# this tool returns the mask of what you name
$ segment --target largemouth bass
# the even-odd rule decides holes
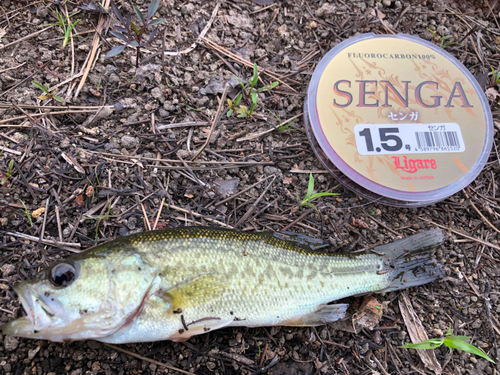
[[[14,288],[27,315],[4,325],[2,329],[4,334],[55,341],[91,339],[109,343],[126,343],[164,340],[183,341],[192,336],[229,326],[316,326],[341,319],[346,311],[348,304],[329,304],[345,297],[376,292],[388,292],[431,282],[443,273],[440,265],[430,257],[432,251],[443,242],[444,236],[441,230],[423,232],[389,244],[376,247],[372,253],[355,256],[343,256],[313,250],[293,236],[269,232],[253,233],[202,227],[188,227],[142,233],[120,238],[98,246],[53,265],[41,273],[38,278],[16,284]]]

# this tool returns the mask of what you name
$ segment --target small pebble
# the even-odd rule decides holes
[[[317,22],[313,21],[311,21],[309,25],[310,27],[314,29],[317,28],[318,24],[317,26]]]
[[[4,264],[1,268],[3,276],[8,276],[14,273],[15,273],[15,266],[14,266],[11,264]]]
[[[19,344],[19,340],[16,337],[8,335],[4,338],[4,347],[6,351],[13,351],[17,348]]]

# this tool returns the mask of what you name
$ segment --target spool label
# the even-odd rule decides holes
[[[340,160],[360,176],[388,188],[403,192],[426,192],[446,187],[461,179],[475,164],[481,155],[486,137],[487,109],[483,105],[476,87],[466,74],[437,48],[432,48],[416,41],[394,37],[361,39],[338,51],[325,66],[317,85],[315,98],[317,122],[312,125],[316,136],[330,160]],[[352,180],[354,172],[348,172]]]
[[[358,124],[354,126],[354,131],[357,149],[360,155],[415,154],[442,153],[465,152],[465,146],[459,124],[453,123],[433,123],[431,124],[404,124],[400,125],[392,124]]]

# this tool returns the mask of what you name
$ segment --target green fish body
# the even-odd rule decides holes
[[[329,303],[349,296],[397,290],[430,282],[442,274],[440,266],[429,255],[445,239],[441,230],[425,232],[376,248],[374,252],[353,257],[315,251],[292,236],[267,232],[253,233],[202,227],[188,227],[142,233],[120,238],[98,246],[51,266],[36,279],[16,284],[15,288],[28,315],[2,326],[3,333],[26,337],[56,341],[92,339],[110,343],[125,343],[164,340],[183,341],[194,335],[229,326],[315,326],[342,319],[348,305]]]

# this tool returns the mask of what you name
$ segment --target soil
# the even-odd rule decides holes
[[[500,364],[496,338],[499,334],[500,250],[500,132],[497,124],[492,153],[483,171],[469,187],[437,204],[421,208],[393,208],[370,202],[343,188],[323,167],[316,158],[307,139],[301,114],[308,82],[321,57],[341,41],[361,33],[405,32],[439,44],[441,35],[450,35],[448,50],[474,74],[485,89],[497,90],[490,71],[500,69],[500,31],[497,1],[313,0],[223,0],[205,36],[210,42],[199,42],[193,50],[183,53],[209,23],[217,3],[213,0],[163,0],[156,15],[165,19],[165,70],[162,78],[162,34],[143,49],[138,70],[134,47],[108,59],[105,54],[120,41],[109,33],[106,15],[83,9],[70,19],[81,19],[65,49],[60,26],[43,27],[55,22],[54,11],[70,14],[96,3],[81,1],[2,1],[0,9],[0,85],[1,143],[0,229],[4,230],[0,247],[0,324],[24,314],[12,284],[35,276],[40,269],[81,250],[116,237],[151,229],[195,225],[228,226],[246,230],[289,230],[322,239],[331,244],[330,251],[344,253],[365,249],[441,225],[448,229],[446,242],[436,254],[448,273],[443,280],[408,291],[412,307],[429,338],[442,337],[450,327],[456,335],[471,336],[470,342]],[[410,339],[400,308],[400,292],[374,296],[385,308],[374,327],[361,328],[356,334],[336,324],[313,328],[221,329],[177,344],[169,341],[110,347],[95,341],[52,343],[0,335],[0,374],[180,374],[160,363],[197,374],[433,374],[415,351],[399,348]],[[283,82],[277,88],[261,94],[251,120],[222,117],[205,148],[192,164],[189,160],[205,145],[226,82],[230,82],[229,98],[235,98],[239,85],[234,75],[248,81],[253,70],[241,62],[242,58],[270,71]],[[433,350],[444,374],[497,374],[500,368],[478,356],[442,347]],[[314,171],[315,191],[341,194],[316,200],[316,209],[297,209],[297,196],[305,197],[310,171]],[[43,93],[31,81],[52,87],[66,103],[37,98]],[[92,53],[94,37],[99,44],[95,59],[80,91],[81,73]],[[132,12],[133,4],[146,12],[148,2],[124,0],[117,3],[122,12]],[[285,132],[275,128],[294,116],[299,117]],[[490,100],[494,119],[500,116],[494,94]],[[354,313],[364,299],[349,298]],[[271,78],[261,73],[262,82],[269,85]]]

